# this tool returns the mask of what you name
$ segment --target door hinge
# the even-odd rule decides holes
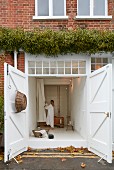
[[[111,112],[105,112],[104,114],[108,117],[112,118],[111,117]]]
[[[11,152],[11,148],[8,152],[7,158],[9,162]]]
[[[7,76],[9,73],[9,65],[7,63]]]

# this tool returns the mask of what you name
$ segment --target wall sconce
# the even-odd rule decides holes
[[[72,88],[72,79],[70,79],[70,85]]]

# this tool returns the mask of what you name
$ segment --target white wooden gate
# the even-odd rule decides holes
[[[112,65],[110,64],[107,65],[91,73],[90,80],[90,103],[89,108],[90,122],[89,143],[89,150],[90,150],[101,157],[102,158],[106,160],[110,163],[112,162],[112,118],[111,114],[112,112]]]
[[[26,150],[27,146],[27,120],[27,115],[26,110],[23,111],[19,113],[16,113],[15,104],[15,98],[17,90],[27,95],[27,76],[25,76],[25,74],[11,66],[6,63],[5,62],[4,69],[4,120],[5,126],[4,130],[5,144],[5,149],[4,160],[5,162],[9,160],[22,152]]]

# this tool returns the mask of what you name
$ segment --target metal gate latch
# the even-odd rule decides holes
[[[108,117],[109,117],[109,112],[105,112],[104,114]]]

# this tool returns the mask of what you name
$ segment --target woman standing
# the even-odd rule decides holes
[[[47,111],[48,109],[48,113],[46,119],[46,124],[51,126],[51,128],[54,128],[54,100],[51,100],[49,105],[47,107],[46,105],[44,106]]]

